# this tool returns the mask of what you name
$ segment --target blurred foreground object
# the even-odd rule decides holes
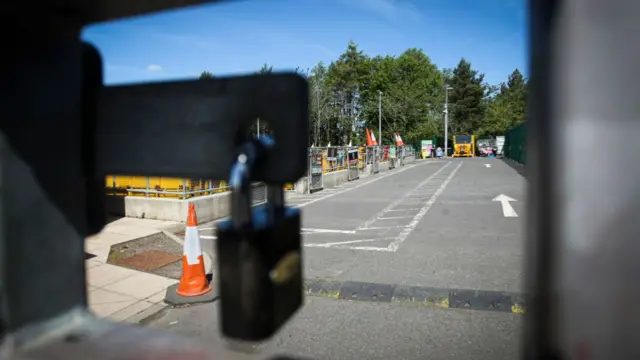
[[[0,263],[2,354],[4,358],[31,359],[233,359],[232,352],[173,335],[96,319],[87,309],[83,244],[86,236],[99,232],[105,224],[103,183],[105,174],[126,174],[150,176],[170,176],[177,172],[200,178],[226,178],[249,126],[257,117],[268,120],[276,135],[275,143],[252,172],[250,180],[280,186],[295,181],[306,172],[308,121],[308,86],[305,79],[294,73],[104,87],[102,77],[102,58],[94,47],[79,40],[82,27],[91,23],[201,3],[194,1],[62,1],[18,2],[3,7],[0,24],[4,34],[20,34],[7,40],[10,56],[5,59],[2,79],[0,153],[1,194],[0,211]],[[160,136],[149,124],[174,130],[170,139]],[[142,135],[137,129],[148,129]]]

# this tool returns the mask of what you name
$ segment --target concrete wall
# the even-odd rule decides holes
[[[349,181],[348,176],[348,170],[343,170],[341,171],[331,172],[323,175],[323,188],[329,188],[337,186],[341,184]],[[309,185],[307,177],[302,177],[299,181],[295,183],[295,192],[301,194],[309,194]]]
[[[166,198],[159,198],[136,196],[119,197],[111,196],[107,197],[107,211],[114,214],[130,217],[185,222],[187,217],[188,207],[190,203],[194,204],[199,222],[207,222],[230,216],[230,192],[197,197],[185,200]],[[323,188],[331,188],[349,181],[347,170],[323,174]],[[308,182],[306,176],[295,183],[295,191],[303,194],[308,193]],[[387,162],[380,162],[379,167],[380,172],[389,171]],[[415,158],[405,158],[405,164],[413,162]],[[370,175],[365,173],[360,173],[361,178]]]
[[[294,188],[296,193],[301,194],[305,194],[309,193],[309,186],[308,179],[307,177],[303,177],[295,183]]]
[[[227,192],[193,198],[185,200],[165,198],[149,198],[137,196],[129,196],[125,197],[125,216],[130,217],[185,222],[187,217],[189,204],[194,204],[199,222],[207,222],[226,217],[230,215],[230,193]]]
[[[349,181],[348,176],[348,170],[340,170],[342,171],[337,171],[329,173],[323,175],[323,188],[332,188]]]

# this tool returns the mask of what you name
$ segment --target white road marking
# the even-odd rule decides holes
[[[371,230],[386,230],[396,228],[403,228],[406,226],[404,225],[398,225],[394,226],[390,226],[372,227],[363,228],[359,229],[362,231]]]
[[[337,246],[332,248],[343,249],[355,250],[368,251],[373,251],[390,252],[390,250],[386,247],[377,247],[357,246]]]
[[[296,196],[291,199],[286,199],[287,205],[289,202],[308,201],[301,204],[290,204],[294,208],[300,208],[305,206],[330,197],[347,192],[374,182],[379,180],[425,164],[435,164],[432,162],[418,162],[407,165],[402,169],[391,171],[387,171],[387,173],[381,176],[376,176],[373,180],[354,183],[355,182],[350,182],[337,186],[336,188],[341,188],[340,190],[327,194],[327,192],[332,192],[335,188],[325,189],[321,191],[311,194],[307,194]],[[213,221],[214,222],[223,221],[229,219],[229,216]],[[199,228],[199,230],[213,230],[216,228]],[[353,186],[352,184],[357,184]]]
[[[399,219],[408,218],[412,218],[412,216],[395,216],[393,217],[381,217],[377,219],[380,220],[384,220]]]
[[[333,247],[341,245],[343,245],[361,243],[379,241],[386,240],[390,240],[394,238],[373,238],[371,239],[364,239],[352,240],[336,242],[326,243],[319,243],[305,244],[305,246],[312,247]]]
[[[404,209],[392,209],[386,210],[383,212],[391,212],[406,211],[419,210],[422,208],[408,208]]]
[[[377,214],[373,217],[366,221],[358,227],[358,229],[367,228],[369,227],[379,219],[377,218],[383,217],[386,212],[395,211],[408,211],[412,209],[392,209],[402,204],[406,199],[405,197],[401,197],[395,201],[390,204]],[[448,162],[443,166],[441,167],[431,175],[406,194],[404,195],[409,196],[417,189],[426,184],[439,174],[452,163]],[[417,208],[414,210],[418,210],[421,208]]]
[[[419,201],[411,200],[413,201],[407,201],[402,204],[403,205],[408,205],[406,206],[413,205],[411,206],[419,205],[423,203],[429,199],[427,198],[424,199]]]
[[[367,181],[359,184],[324,196],[319,198],[317,198],[305,203],[292,206],[296,208],[300,208],[314,203],[318,201],[332,197],[336,195],[344,193],[364,186],[393,175],[398,174],[409,169],[425,164],[430,164],[428,163],[419,163],[410,165],[402,169],[391,171],[384,175],[375,177],[373,180]]]
[[[410,164],[405,167],[367,181],[351,186],[352,183],[339,186],[340,190],[332,189],[327,189],[317,193],[304,195],[288,200],[292,202],[310,200],[301,204],[291,205],[295,208],[299,208],[361,187],[375,182],[421,165],[422,164],[435,164],[432,162]],[[316,247],[348,249],[357,250],[390,252],[389,247],[353,246],[347,246],[349,244],[397,239],[392,237],[381,238],[354,240],[342,242],[317,244],[305,244],[306,247]],[[386,230],[394,228],[402,228],[405,226],[386,226],[382,227],[360,227],[355,230],[314,229],[302,229],[302,232],[308,231],[305,235],[310,235],[314,233],[354,234],[361,230]],[[416,188],[432,179],[446,167],[450,165],[450,162],[447,163],[419,185]],[[409,208],[405,209],[391,209],[381,212],[382,214],[391,211],[404,211],[419,210],[422,208]],[[214,240],[218,237],[209,235],[199,235],[203,239],[210,239]],[[217,228],[209,227],[204,228],[198,228],[199,231],[214,230]],[[223,221],[229,217],[215,221]],[[416,196],[420,193],[412,193]],[[404,200],[400,199],[398,203]]]
[[[504,218],[505,217],[518,217],[517,213],[515,211],[509,202],[514,201],[518,201],[514,199],[503,194],[501,194],[494,198],[493,201],[500,202],[502,206],[502,210]]]
[[[405,227],[402,231],[396,238],[389,246],[388,249],[393,252],[397,251],[399,247],[408,237],[427,213],[440,195],[444,191],[455,175],[461,166],[462,166],[463,162],[460,162],[456,167],[446,179],[421,210],[415,216],[411,223]]]
[[[319,233],[329,233],[350,234],[354,234],[357,232],[354,230],[345,230],[327,229],[323,229],[305,228],[300,229],[304,232]]]

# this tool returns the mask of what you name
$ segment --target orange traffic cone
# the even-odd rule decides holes
[[[194,205],[189,203],[187,222],[185,234],[184,249],[183,256],[182,277],[176,291],[179,296],[192,297],[199,296],[210,292],[212,289],[207,279],[199,233],[197,227],[197,219]]]

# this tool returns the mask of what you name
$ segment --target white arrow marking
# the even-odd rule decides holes
[[[485,164],[483,165],[487,168],[490,168],[492,166],[489,164]]]
[[[518,200],[516,200],[503,194],[501,194],[492,200],[493,201],[500,202],[502,206],[502,209],[504,217],[518,217],[517,213],[515,211],[511,205],[510,202],[514,202]]]

